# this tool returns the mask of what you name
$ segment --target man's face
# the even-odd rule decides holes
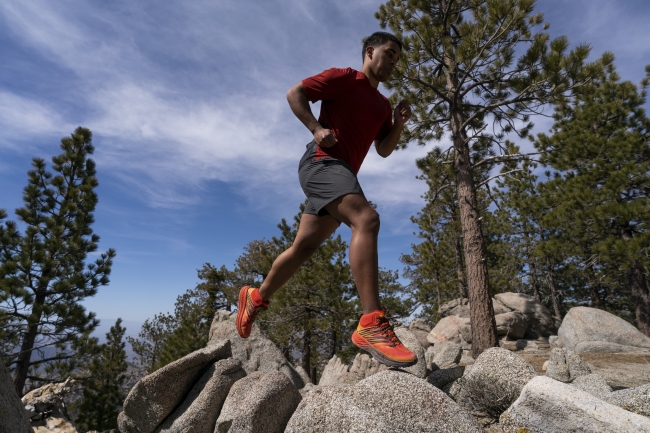
[[[379,47],[368,47],[365,61],[370,63],[370,69],[379,82],[384,82],[389,78],[395,66],[399,59],[400,53],[399,45],[395,42],[390,40]]]

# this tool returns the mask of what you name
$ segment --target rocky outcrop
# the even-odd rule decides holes
[[[514,340],[523,338],[528,328],[528,321],[525,315],[517,311],[504,313],[495,315],[498,336],[504,336]]]
[[[428,348],[425,354],[426,364],[429,370],[434,371],[446,368],[459,363],[462,357],[462,346],[448,342],[440,342]]]
[[[498,294],[492,300],[496,323],[498,336],[509,341],[502,341],[502,347],[512,351],[521,350],[514,341],[523,339],[530,340],[542,340],[540,344],[548,344],[545,339],[555,333],[558,325],[545,306],[531,297],[524,294],[507,292]],[[460,344],[465,351],[471,349],[472,336],[468,300],[459,298],[448,302],[439,307],[439,312],[443,317],[429,334],[426,339],[432,344],[443,342],[449,342]],[[526,349],[533,350],[532,345]]]
[[[381,433],[407,432],[412,433],[481,433],[473,418],[442,392],[425,381],[406,373],[391,370],[378,373],[350,387],[324,388],[313,390],[302,401],[288,423],[285,433],[364,433],[368,432]]]
[[[603,395],[602,399],[611,404],[622,408],[626,410],[643,416],[650,417],[650,384],[617,391]]]
[[[471,413],[477,416],[495,419],[517,399],[523,387],[536,375],[534,367],[522,358],[505,349],[499,348],[490,348],[483,352],[471,367],[466,369],[462,378],[458,379],[450,389],[450,394],[454,400]]]
[[[289,378],[296,388],[300,389],[306,385],[301,376],[287,360],[277,346],[262,334],[257,324],[253,324],[251,335],[245,339],[240,337],[236,328],[236,314],[221,310],[216,313],[211,326],[209,336],[209,344],[219,341],[230,340],[232,349],[232,356],[241,361],[243,367],[247,374],[257,371],[279,371],[283,373]]]
[[[218,361],[210,366],[193,387],[180,405],[165,420],[154,432],[158,433],[212,433],[218,416],[229,392],[234,383],[246,376],[239,360],[230,358]]]
[[[544,433],[570,432],[629,433],[650,432],[650,419],[627,411],[606,402],[588,393],[571,386],[544,376],[540,376],[531,380],[523,389],[519,397],[508,410],[501,415],[499,422],[501,428],[504,433],[520,433],[525,431]]]
[[[425,349],[419,342],[415,335],[406,328],[404,327],[396,327],[394,330],[395,334],[405,346],[407,348],[417,355],[418,359],[416,364],[412,366],[404,368],[404,370],[409,372],[422,379],[426,378],[427,365],[426,364]]]
[[[367,354],[357,354],[354,359],[351,366],[343,363],[339,357],[335,355],[328,363],[325,367],[319,381],[319,386],[345,386],[354,384],[381,371],[389,368],[381,364]]]
[[[454,316],[465,318],[470,318],[469,307],[469,302],[467,298],[458,298],[441,305],[438,310],[441,317]],[[493,298],[492,298],[494,314],[496,315],[513,311],[498,300]]]
[[[551,351],[549,362],[546,369],[546,376],[562,382],[570,382],[581,376],[587,375],[592,373],[590,368],[581,357],[571,350],[563,348],[556,348]]]
[[[469,309],[469,300],[466,298],[458,298],[445,303],[439,306],[438,311],[439,315],[444,318],[450,316],[455,316],[463,318],[470,318]]]
[[[301,395],[285,375],[279,372],[258,372],[252,373],[245,378],[238,381],[231,389],[216,422],[214,433],[282,433],[296,408],[301,400]]]
[[[185,398],[201,376],[210,365],[219,360],[232,357],[230,341],[224,340],[209,345],[205,348],[194,352],[165,366],[140,380],[129,393],[123,405],[123,409],[118,418],[118,425],[122,433],[152,433],[174,410]]]
[[[416,319],[410,323],[408,329],[413,333],[420,343],[425,349],[429,347],[431,343],[427,340],[427,336],[430,332],[431,328],[424,320],[420,319]]]
[[[556,329],[554,320],[547,308],[542,304],[533,298],[527,295],[519,293],[506,292],[494,295],[496,299],[513,311],[523,314],[527,318],[529,338],[548,337],[554,334]]]
[[[45,385],[37,389],[31,391],[22,397],[21,401],[25,411],[31,422],[31,426],[36,433],[77,433],[77,432],[68,414],[64,398],[71,393],[75,384],[74,380],[68,378],[65,382],[61,383]]]
[[[8,372],[2,363],[0,363],[0,433],[27,433],[32,431],[29,419],[17,394],[12,380]]]
[[[650,339],[628,322],[612,314],[602,310],[586,307],[574,307],[566,314],[557,334],[559,338],[554,344],[573,350],[577,353],[602,352],[621,352],[625,353],[644,352],[650,352]]]

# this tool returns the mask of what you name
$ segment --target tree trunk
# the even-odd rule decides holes
[[[335,328],[331,332],[330,337],[331,341],[331,345],[329,357],[330,359],[334,357],[336,355],[337,349],[337,333]]]
[[[36,295],[32,309],[32,313],[28,319],[28,326],[21,345],[21,353],[18,358],[16,364],[16,376],[14,386],[19,397],[23,397],[23,391],[27,378],[36,337],[38,333],[38,329],[41,317],[42,307],[45,302],[45,289],[36,291]]]
[[[547,273],[550,291],[551,291],[551,296],[555,315],[558,319],[562,320],[563,318],[558,297],[552,267],[549,259],[547,257],[545,258],[547,269]]]
[[[457,68],[453,59],[445,55],[445,71],[447,82],[448,96],[451,102],[449,107],[450,113],[450,125],[455,155],[454,167],[456,172],[456,179],[457,195],[462,231],[466,281],[470,310],[470,320],[472,336],[472,357],[476,358],[486,349],[499,346],[493,307],[490,294],[487,264],[480,219],[477,203],[476,193],[470,156],[469,141],[463,126],[465,117],[462,111],[462,98],[458,91],[458,83]]]
[[[303,337],[303,346],[301,364],[304,370],[308,374],[310,374],[311,370],[310,357],[311,359],[311,331],[308,327],[304,332]]]
[[[633,301],[634,301],[637,326],[641,332],[650,337],[650,294],[644,268],[642,266],[637,260],[634,260],[628,271],[628,279],[631,291]]]
[[[534,262],[531,261],[529,265],[530,270],[530,274],[532,282],[533,293],[534,297],[537,301],[541,303],[542,301],[540,291],[540,287],[536,269]]]
[[[461,239],[462,238],[458,237],[455,244],[456,261],[456,265],[458,278],[458,285],[459,293],[461,298],[468,298],[468,294],[466,285],[464,272],[463,268],[462,253],[461,243]]]

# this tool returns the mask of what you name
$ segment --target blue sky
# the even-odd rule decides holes
[[[297,163],[311,135],[290,112],[285,97],[286,91],[299,80],[333,66],[360,68],[360,39],[380,28],[373,15],[381,1],[308,0],[262,1],[149,0],[98,2],[75,0],[5,0],[0,3],[0,205],[13,218],[13,210],[22,205],[21,196],[32,156],[48,158],[59,152],[59,140],[81,125],[93,130],[100,186],[94,231],[101,236],[100,251],[113,247],[117,252],[110,283],[84,304],[104,320],[103,329],[122,316],[131,334],[138,332],[138,324],[156,313],[172,310],[175,297],[197,284],[196,269],[206,262],[231,267],[249,241],[278,234],[276,227],[281,218],[291,219],[304,199],[297,180]],[[650,20],[649,1],[540,0],[537,7],[551,24],[551,35],[567,35],[573,44],[587,42],[593,45],[592,58],[607,50],[614,51],[621,77],[639,82],[650,53],[647,25]],[[413,146],[384,160],[371,151],[358,177],[368,197],[377,204],[383,221],[380,236],[380,267],[402,270],[399,254],[409,252],[415,228],[408,219],[422,207],[423,182],[416,180],[415,159],[430,149]],[[549,122],[538,119],[537,131],[548,129]],[[338,232],[349,238],[349,230],[343,226]]]

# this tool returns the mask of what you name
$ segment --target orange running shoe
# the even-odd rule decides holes
[[[385,310],[378,310],[365,315],[362,315],[357,329],[352,335],[352,342],[358,347],[368,352],[381,363],[390,367],[406,367],[411,366],[417,363],[417,355],[406,348],[395,334],[392,326],[387,319]]]
[[[240,291],[239,296],[236,323],[237,331],[242,338],[248,338],[251,332],[253,323],[257,315],[268,307],[269,302],[262,299],[259,293],[259,289],[245,286]]]

